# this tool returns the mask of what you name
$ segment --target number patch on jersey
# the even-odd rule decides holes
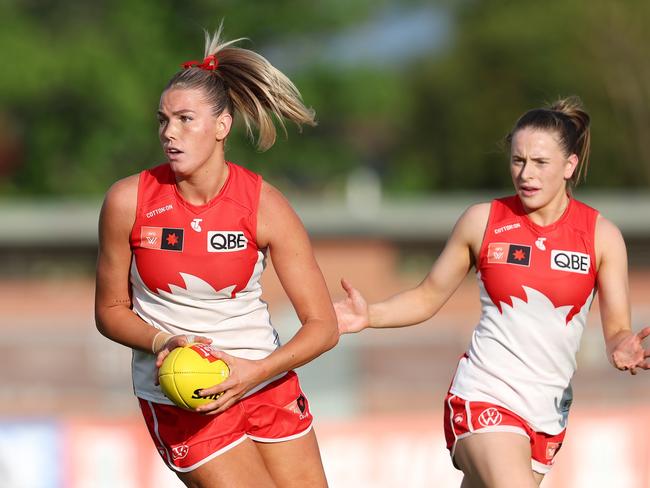
[[[247,248],[248,240],[242,231],[209,231],[207,235],[207,252],[231,252],[244,250]]]
[[[578,252],[559,250],[551,250],[551,269],[582,274],[588,274],[590,267],[590,255]]]

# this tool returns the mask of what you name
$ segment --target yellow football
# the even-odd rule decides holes
[[[214,401],[220,394],[203,397],[199,396],[199,391],[216,385],[224,381],[229,376],[229,369],[225,362],[215,358],[210,354],[211,346],[207,344],[196,343],[173,349],[166,358],[159,370],[159,382],[164,395],[181,408],[192,410],[201,405]]]

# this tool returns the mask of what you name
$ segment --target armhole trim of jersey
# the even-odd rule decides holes
[[[130,234],[131,245],[133,243],[136,237],[134,233],[138,224],[140,220],[141,211],[142,205],[142,194],[141,190],[143,183],[143,178],[144,180],[146,170],[139,172],[138,181],[136,192],[136,205],[134,218]]]
[[[601,215],[600,212],[595,209],[593,209],[592,215],[589,224],[588,233],[589,231],[590,249],[590,253],[592,257],[594,274],[597,281],[598,271],[598,257],[596,253],[596,229],[598,220]]]
[[[250,214],[251,231],[253,239],[258,250],[260,249],[257,236],[258,230],[257,226],[258,224],[258,215],[260,207],[261,191],[263,180],[262,176],[256,173],[256,177],[255,193],[253,203],[254,203],[254,207]]]
[[[491,227],[492,222],[493,224],[494,215],[496,211],[495,206],[496,208],[497,199],[495,199],[490,202],[490,209],[486,225],[484,230],[478,257],[475,266],[476,271],[478,272],[482,264],[487,239],[488,231]]]

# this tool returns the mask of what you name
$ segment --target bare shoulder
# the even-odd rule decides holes
[[[603,216],[599,214],[597,218],[596,225],[596,239],[602,242],[622,240],[623,239],[622,234],[619,228],[612,222]]]
[[[626,259],[626,247],[623,236],[619,228],[612,222],[601,215],[599,215],[596,222],[595,235],[595,252],[599,270],[601,262],[616,259]]]
[[[258,216],[267,221],[271,219],[275,221],[284,219],[299,220],[296,213],[288,199],[284,196],[282,192],[270,183],[263,181],[261,188]]]
[[[453,231],[451,239],[462,246],[466,246],[470,248],[474,257],[478,256],[483,239],[489,216],[491,206],[490,203],[480,203],[469,206],[459,218]]]
[[[281,191],[267,181],[263,180],[262,183],[260,193],[260,207],[267,205],[285,205],[290,206],[288,201]]]
[[[257,238],[259,247],[266,247],[271,240],[282,235],[292,235],[292,238],[298,238],[297,233],[302,233],[304,230],[302,223],[286,197],[278,189],[264,180],[261,187],[259,207],[258,211]]]
[[[481,240],[488,221],[490,210],[490,203],[477,203],[479,204],[474,204],[467,208],[459,218],[456,224],[454,231],[456,233],[460,233],[469,238],[471,235],[471,240],[473,241],[477,239]]]
[[[489,216],[491,205],[489,202],[484,202],[471,205],[466,209],[459,219],[470,224],[486,224]]]
[[[119,180],[112,185],[106,193],[101,213],[103,222],[107,220],[112,225],[119,225],[124,224],[132,227],[135,216],[137,204],[137,196],[139,175],[135,174]]]
[[[106,193],[105,200],[115,204],[125,201],[126,202],[133,200],[137,201],[137,195],[139,176],[140,175],[136,174],[121,179],[112,184]]]

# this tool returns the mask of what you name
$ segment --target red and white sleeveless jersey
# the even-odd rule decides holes
[[[260,277],[265,265],[265,250],[258,249],[256,238],[257,214],[262,177],[234,164],[228,163],[229,175],[220,193],[206,205],[194,206],[185,201],[177,191],[174,174],[167,163],[142,172],[139,179],[136,217],[131,235],[132,261],[130,277],[133,309],[141,318],[155,327],[173,334],[192,334],[210,337],[215,347],[235,356],[250,359],[263,359],[279,346],[279,338],[271,323],[266,303],[261,300]],[[132,364],[134,388],[138,397],[160,403],[170,403],[155,384],[155,355],[135,350]]]
[[[526,216],[518,196],[493,200],[477,265],[482,311],[479,323],[474,331],[468,352],[460,361],[451,388],[452,393],[467,400],[489,402],[506,407],[526,420],[538,432],[557,434],[564,429],[572,399],[571,380],[576,368],[576,355],[596,286],[596,263],[594,251],[594,240],[597,211],[572,198],[560,220],[548,226],[538,226]]]

